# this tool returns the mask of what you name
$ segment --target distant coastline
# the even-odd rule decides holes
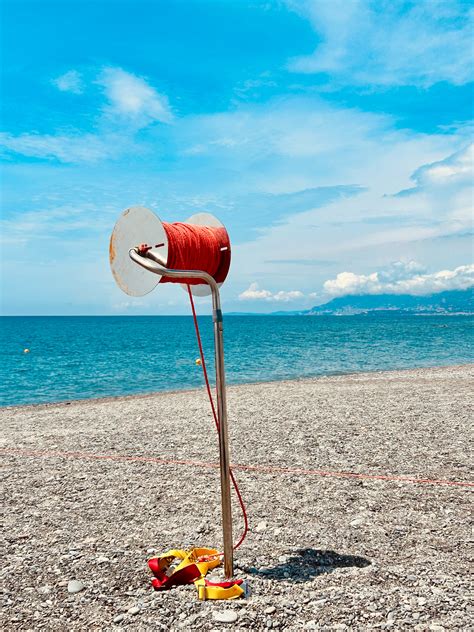
[[[455,290],[442,292],[425,296],[387,294],[371,295],[349,295],[335,298],[325,303],[313,307],[307,310],[278,311],[260,315],[291,316],[319,316],[326,315],[347,316],[377,313],[392,313],[398,315],[408,314],[413,315],[474,315],[474,290],[472,288],[465,290]],[[251,312],[232,312],[227,315],[256,315]]]

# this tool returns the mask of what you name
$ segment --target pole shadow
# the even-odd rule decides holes
[[[359,556],[338,554],[337,552],[330,550],[320,550],[309,548],[305,548],[297,551],[289,557],[286,561],[272,567],[260,569],[255,567],[251,567],[244,569],[249,575],[259,576],[263,578],[283,580],[297,583],[309,581],[316,576],[332,572],[339,568],[347,568],[351,567],[362,568],[369,566],[372,562],[365,557]]]

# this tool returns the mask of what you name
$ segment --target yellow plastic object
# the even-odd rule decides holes
[[[201,600],[229,600],[238,598],[245,594],[245,590],[240,586],[242,585],[234,584],[226,588],[214,585],[206,585],[206,580],[202,578],[195,581],[194,583],[198,591],[198,598]]]
[[[203,577],[212,569],[220,565],[220,558],[216,549],[204,548],[194,548],[189,551],[183,550],[171,550],[165,553],[160,559],[177,558],[183,561],[174,569],[173,574],[185,567],[191,564],[196,564]]]
[[[245,589],[241,586],[242,580],[221,582],[215,583],[209,582],[204,578],[208,572],[221,564],[221,554],[216,549],[204,548],[194,548],[190,550],[173,549],[159,556],[150,559],[148,564],[156,578],[152,582],[156,589],[165,589],[175,585],[184,584],[193,582],[197,588],[199,600],[221,600],[234,599],[245,595]],[[177,558],[181,562],[169,572],[170,567]],[[183,569],[192,566],[191,577]],[[195,579],[197,573],[201,575]]]

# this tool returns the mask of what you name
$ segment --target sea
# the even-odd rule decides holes
[[[195,362],[199,356],[192,318],[185,316],[132,316],[46,317],[4,317],[0,319],[0,406],[66,401],[193,388],[203,386],[202,368]],[[363,372],[473,363],[474,317],[465,315],[439,316],[404,315],[397,313],[371,313],[351,316],[224,316],[225,363],[227,383],[232,384],[271,381]],[[199,321],[209,373],[214,375],[212,318],[203,316]]]

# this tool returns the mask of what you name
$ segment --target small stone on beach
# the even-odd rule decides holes
[[[100,556],[97,558],[97,562],[100,564],[106,563],[110,561],[106,556]]]
[[[214,620],[223,623],[232,623],[238,620],[238,615],[235,611],[229,610],[219,611],[213,612],[213,616]]]
[[[85,588],[85,585],[79,580],[71,580],[70,582],[69,580],[67,587],[68,593],[72,594],[77,593],[81,591]]]
[[[140,607],[136,606],[134,606],[128,609],[128,613],[132,615],[137,615],[140,611]]]

